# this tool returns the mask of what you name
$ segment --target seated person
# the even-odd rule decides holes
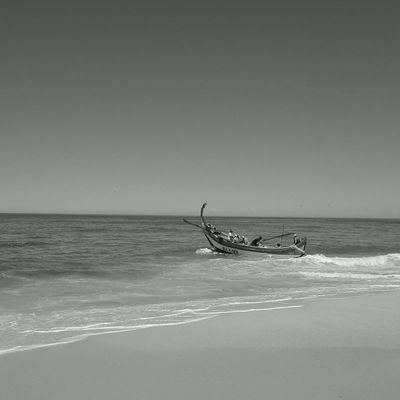
[[[259,236],[258,238],[253,239],[251,243],[249,244],[252,246],[259,246],[261,245],[262,237],[263,236]]]
[[[239,238],[239,243],[242,244],[243,244],[247,245],[248,243],[248,241],[246,237],[241,235],[239,235],[238,240]]]
[[[216,235],[219,235],[220,233],[216,228],[215,226],[209,223],[207,223],[207,227],[210,231]]]
[[[298,243],[299,245],[301,241],[299,237],[295,234],[294,233],[293,240],[294,243],[297,247]]]

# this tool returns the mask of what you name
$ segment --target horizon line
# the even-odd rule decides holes
[[[118,212],[114,213],[106,212],[53,212],[49,211],[37,212],[16,211],[10,212],[4,212],[0,211],[0,216],[15,215],[24,216],[22,215],[41,216],[82,216],[105,217],[161,217],[199,217],[199,214],[180,214],[168,213],[164,214],[160,213],[140,213]],[[246,215],[234,215],[230,214],[220,215],[213,214],[215,215],[209,215],[210,218],[262,218],[285,219],[359,219],[382,220],[400,220],[400,217],[391,217],[387,216],[383,217],[373,216],[302,216],[288,216]]]

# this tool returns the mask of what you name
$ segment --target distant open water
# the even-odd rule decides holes
[[[308,235],[308,256],[296,259],[276,260],[257,255],[234,256],[217,254],[208,248],[208,243],[200,230],[183,223],[182,217],[28,215],[4,215],[0,216],[0,354],[79,340],[90,335],[133,330],[148,327],[187,323],[227,313],[298,307],[309,298],[392,290],[400,289],[400,220],[244,218],[208,218],[212,223],[222,230],[248,234],[249,240],[258,235],[279,235],[284,230]]]

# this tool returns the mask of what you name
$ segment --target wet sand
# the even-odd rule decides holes
[[[221,400],[244,399],[375,399],[398,399],[400,391],[400,292],[389,292],[345,297],[310,300],[298,308],[230,314],[195,323],[92,337],[77,343],[2,355],[0,359],[1,398],[9,400],[120,399],[217,399]]]

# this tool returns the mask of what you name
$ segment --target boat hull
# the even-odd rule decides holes
[[[300,257],[305,255],[305,251],[301,248],[305,246],[306,241],[305,237],[299,245],[294,245],[282,247],[254,246],[234,243],[219,236],[204,228],[204,233],[211,246],[217,251],[229,254],[234,254],[236,255],[248,253],[267,255],[273,257],[281,258]]]

